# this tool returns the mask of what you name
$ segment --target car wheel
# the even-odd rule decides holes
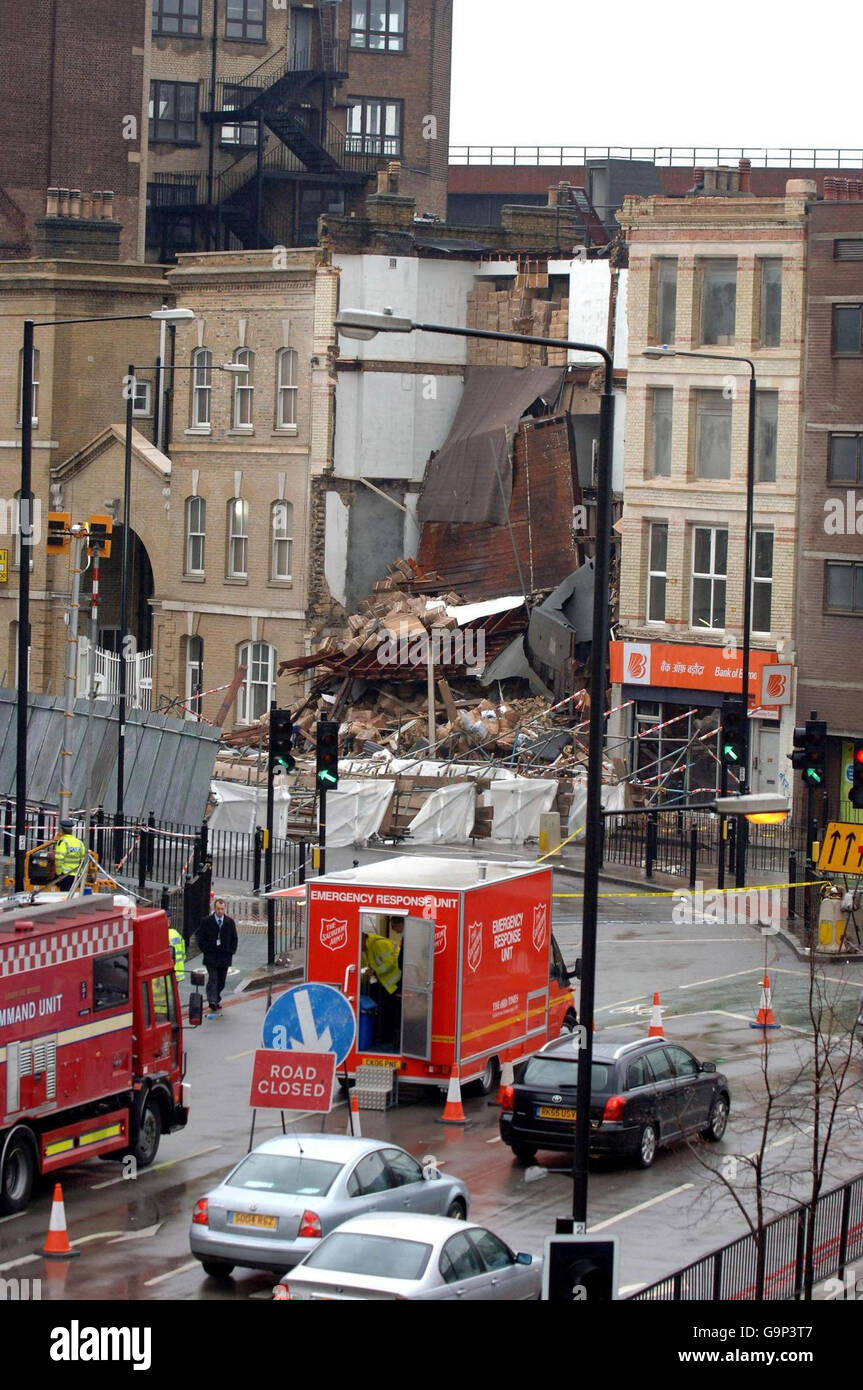
[[[490,1095],[498,1089],[501,1072],[500,1064],[497,1057],[490,1057],[486,1063],[482,1075],[471,1086],[479,1095]]]
[[[219,1279],[227,1279],[231,1276],[234,1266],[227,1262],[215,1260],[201,1260],[203,1270],[209,1277]]]
[[[648,1123],[642,1128],[636,1158],[637,1166],[643,1169],[649,1168],[653,1163],[657,1152],[658,1140],[657,1130],[653,1123]]]
[[[148,1101],[145,1105],[141,1117],[136,1140],[129,1150],[139,1167],[147,1167],[152,1163],[158,1151],[162,1130],[162,1123],[159,1108]]]
[[[525,1166],[529,1166],[535,1158],[537,1150],[533,1147],[517,1144],[512,1146],[512,1151],[516,1161]]]
[[[719,1142],[725,1133],[729,1116],[729,1106],[727,1098],[723,1093],[714,1097],[710,1110],[706,1127],[702,1132],[704,1138],[711,1142]]]
[[[36,1160],[35,1151],[27,1133],[19,1132],[12,1135],[6,1151],[2,1174],[0,1178],[0,1212],[9,1215],[24,1211],[29,1203],[36,1175]]]
[[[459,1199],[454,1199],[447,1208],[446,1215],[449,1219],[458,1220],[466,1220],[466,1211],[464,1202]]]

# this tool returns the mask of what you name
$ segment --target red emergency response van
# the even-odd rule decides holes
[[[0,1212],[11,1213],[25,1209],[36,1177],[96,1155],[130,1153],[142,1167],[153,1161],[162,1134],[185,1125],[188,1115],[188,1088],[183,1084],[182,1021],[164,911],[116,904],[112,895],[100,894],[22,906],[0,906]]]
[[[358,1065],[371,1062],[396,1067],[403,1081],[441,1086],[456,1063],[462,1083],[478,1080],[487,1093],[496,1087],[501,1064],[528,1056],[576,1020],[569,974],[551,930],[552,872],[549,868],[404,855],[308,881],[307,980],[333,984],[347,996],[358,1015],[358,1041],[347,1060],[348,1075],[354,1076]],[[372,956],[385,959],[388,951],[369,950],[370,935],[387,937],[398,949],[399,978],[392,993],[370,966]]]

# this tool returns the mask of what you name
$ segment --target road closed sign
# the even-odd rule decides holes
[[[250,1105],[254,1108],[327,1112],[331,1109],[336,1058],[333,1052],[309,1052],[260,1049],[255,1054],[250,1099]]]

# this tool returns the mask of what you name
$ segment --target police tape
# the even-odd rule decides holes
[[[740,888],[733,887],[723,888],[704,888],[704,894],[718,894],[758,892],[770,889],[779,889],[815,886],[823,884],[823,879],[783,883],[773,883],[761,885],[750,885]],[[660,897],[682,894],[692,894],[694,890],[682,885],[663,890],[648,890],[609,892],[597,893],[598,898],[613,898]],[[584,898],[584,892],[556,892],[551,895],[555,898]]]

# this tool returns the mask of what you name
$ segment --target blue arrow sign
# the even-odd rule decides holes
[[[356,1019],[350,1004],[343,994],[332,986],[316,983],[296,985],[276,999],[266,1014],[262,1031],[263,1047],[272,1049],[335,1053],[337,1066],[345,1059],[352,1047],[356,1033]]]

